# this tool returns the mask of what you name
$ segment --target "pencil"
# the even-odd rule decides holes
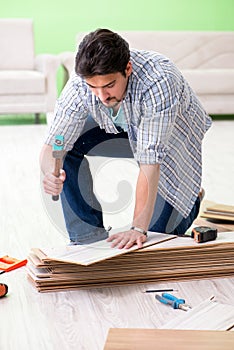
[[[156,289],[152,290],[147,290],[142,293],[146,293],[161,292],[165,292],[178,291],[175,289]]]

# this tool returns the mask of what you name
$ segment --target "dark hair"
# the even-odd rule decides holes
[[[92,77],[96,75],[104,75],[119,72],[125,76],[125,70],[130,58],[129,44],[119,35],[107,29],[97,29],[97,30],[86,35],[79,45],[78,50],[76,57],[75,64],[75,70],[77,74],[83,77]]]

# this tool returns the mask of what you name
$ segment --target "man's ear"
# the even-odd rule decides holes
[[[132,63],[129,61],[126,67],[125,72],[126,76],[129,77],[131,75],[132,71]]]

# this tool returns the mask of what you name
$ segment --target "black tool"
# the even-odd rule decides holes
[[[149,293],[162,292],[177,291],[176,289],[154,289],[150,290],[147,290],[142,293]]]
[[[217,238],[217,229],[215,229],[208,227],[204,226],[200,226],[192,229],[191,237],[198,243],[202,243],[214,240]]]

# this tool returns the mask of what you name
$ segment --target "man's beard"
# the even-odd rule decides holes
[[[119,100],[115,97],[109,97],[109,99],[108,97],[106,101],[108,101],[108,102],[113,100],[117,102],[115,103],[119,103],[123,100],[121,99]]]
[[[111,97],[107,98],[104,102],[101,102],[105,105],[108,105],[109,108],[113,108],[119,104],[122,100],[121,98],[120,100],[115,97]]]

